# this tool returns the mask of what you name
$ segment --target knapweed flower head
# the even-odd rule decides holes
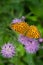
[[[27,42],[27,46],[26,44],[25,47],[26,52],[34,54],[32,53],[36,53],[37,50],[38,52],[39,46],[39,42],[38,41],[34,39],[29,39],[31,40]]]
[[[4,44],[2,47],[2,51],[1,49],[2,56],[6,58],[10,58],[14,56],[15,54],[15,48],[11,43],[6,43],[8,44]]]
[[[21,44],[26,45],[27,45],[27,40],[28,42],[29,38],[25,36],[20,34],[18,38],[18,40]]]
[[[26,35],[27,37],[32,38],[40,38],[40,33],[37,28],[36,26],[32,25],[29,27],[28,33],[27,31]]]
[[[13,24],[11,25],[11,29],[14,30],[19,33],[24,35],[29,29],[29,25],[25,22],[18,22],[20,23]]]
[[[39,42],[43,42],[43,38],[39,38],[39,40],[38,38]]]
[[[39,48],[39,44],[38,40],[31,38],[26,37],[22,35],[21,34],[18,38],[18,41],[22,44],[24,45],[25,49],[28,53],[36,53],[36,52]]]
[[[18,23],[21,22],[21,19],[19,19],[15,18],[12,22],[12,24]]]
[[[12,20],[12,24],[19,23],[19,22],[23,22],[25,19],[25,17],[23,16],[20,18],[22,19],[16,18]]]

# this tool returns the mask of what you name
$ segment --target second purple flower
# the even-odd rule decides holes
[[[26,51],[26,52],[31,53],[36,53],[36,50],[37,52],[39,48],[39,44],[38,40],[30,38],[28,38],[22,35],[20,35],[18,39],[18,41],[22,43],[22,44],[26,46],[24,47]]]

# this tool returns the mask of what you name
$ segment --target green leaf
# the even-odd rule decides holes
[[[24,55],[25,54],[25,50],[23,46],[20,44],[18,44],[18,47],[16,49],[19,57]]]
[[[26,54],[25,58],[24,56],[24,61],[28,63],[28,65],[35,65],[33,58],[33,54]]]
[[[11,62],[12,64],[19,65],[24,65],[24,64],[20,59],[18,56],[16,56],[9,60],[9,62]]]
[[[30,10],[36,15],[41,17],[42,15],[43,17],[43,2],[40,2],[43,0],[27,0]]]
[[[30,19],[32,21],[37,21],[37,16],[27,16],[26,18]]]

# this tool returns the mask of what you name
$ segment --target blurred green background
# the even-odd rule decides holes
[[[25,20],[27,23],[31,25],[36,25],[40,32],[41,33],[41,37],[43,37],[43,0],[0,0],[0,46],[2,46],[6,42],[10,41],[10,42],[16,42],[16,44],[15,45],[17,46],[17,50],[19,50],[20,51],[20,55],[19,55],[21,59],[21,56],[23,56],[25,51],[23,51],[23,48],[22,45],[19,45],[19,47],[18,47],[18,42],[17,41],[15,41],[15,37],[18,36],[17,34],[15,35],[15,33],[9,28],[9,26],[14,18],[21,18],[22,16],[25,16],[26,20]],[[39,55],[38,56],[40,56],[41,55],[41,59],[37,59],[37,57],[36,57],[37,55],[35,56],[36,58],[35,59],[36,60],[35,62],[37,62],[35,63],[36,65],[43,65],[43,50],[39,51]],[[23,62],[20,61],[20,59],[19,59],[19,62],[18,59],[16,59],[14,58],[10,60],[12,63],[15,63],[15,65],[28,65],[28,61],[26,62],[22,60]],[[29,60],[29,58],[26,56],[26,60]],[[0,63],[0,65],[5,65],[3,63]],[[3,58],[0,56],[1,59],[0,60]],[[31,64],[31,65],[34,65],[34,64]],[[32,60],[31,58],[30,60]],[[25,59],[25,56],[24,59]],[[13,61],[13,60],[15,60]],[[13,39],[14,38],[14,39]],[[20,48],[21,48],[21,49]],[[20,50],[19,49],[20,49]],[[22,52],[21,51],[22,51]],[[14,62],[15,61],[15,62]],[[24,63],[23,62],[24,62]],[[9,64],[10,65],[10,64]],[[30,65],[30,64],[29,65]]]

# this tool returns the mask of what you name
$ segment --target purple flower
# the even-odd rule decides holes
[[[12,23],[17,23],[21,22],[25,20],[25,17],[23,16],[22,15],[21,19],[16,18],[14,19],[13,19]]]
[[[15,18],[12,22],[13,23],[17,23],[21,22],[21,19],[19,19]]]
[[[27,40],[30,40],[28,38],[20,34],[18,38],[18,41],[24,45],[28,44],[27,43]]]
[[[10,43],[6,43],[8,44],[4,44],[2,47],[2,48],[1,52],[3,57],[10,58],[13,56],[14,56],[15,52],[15,47]]]
[[[28,38],[22,35],[20,35],[18,39],[18,41],[22,43],[24,46],[25,44],[25,50],[30,53],[36,53],[36,52],[39,48],[39,44],[38,40],[32,39],[33,38]]]
[[[38,38],[39,42],[43,42],[43,38],[39,38],[39,40]]]
[[[25,45],[26,52],[27,51],[29,53],[36,53],[37,50],[38,52],[39,46],[39,42],[38,41],[34,39],[30,39],[30,42],[29,40],[27,45]]]

